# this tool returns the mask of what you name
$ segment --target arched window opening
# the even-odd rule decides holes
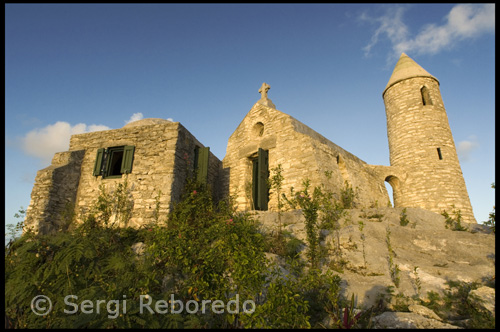
[[[390,175],[385,178],[386,185],[389,195],[390,199],[392,195],[392,198],[391,203],[393,207],[399,207],[400,202],[399,201],[400,184],[400,180],[395,176]],[[389,185],[391,186],[387,186],[387,182]]]
[[[427,87],[423,86],[420,91],[421,91],[422,102],[424,106],[427,105],[432,105],[432,102],[429,91],[428,91]]]
[[[253,130],[253,135],[259,137],[263,136],[264,130],[264,124],[261,122],[257,122],[253,127],[252,132]]]
[[[384,183],[389,196],[389,201],[391,205],[391,207],[394,207],[393,190],[391,185],[386,181]]]

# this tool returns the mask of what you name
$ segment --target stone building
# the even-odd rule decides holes
[[[302,180],[308,178],[311,182],[311,187],[323,185],[338,195],[346,182],[355,189],[357,207],[386,206],[389,198],[384,181],[392,186],[394,207],[419,207],[440,214],[445,210],[452,214],[453,209],[460,210],[464,222],[476,224],[439,87],[439,81],[410,58],[403,52],[382,94],[386,111],[391,166],[370,165],[336,145],[290,116],[275,109],[274,104],[268,99],[265,83],[261,89],[262,97],[252,108],[229,139],[226,156],[223,160],[223,167],[229,169],[226,186],[231,194],[237,197],[237,206],[241,209],[277,209],[276,195],[267,196],[269,205],[259,201],[265,193],[259,193],[259,175],[263,173],[266,177],[270,170],[281,163],[284,177],[283,192],[288,192],[291,187],[302,189]],[[266,163],[263,168],[261,159]]]
[[[265,185],[267,179],[273,169],[281,164],[283,179],[282,192],[288,194],[292,187],[297,191],[303,189],[303,181],[309,179],[311,188],[324,185],[326,190],[332,191],[338,198],[346,183],[356,190],[357,196],[356,202],[359,207],[387,206],[389,198],[384,182],[378,180],[378,174],[363,161],[330,141],[291,116],[277,110],[272,102],[264,92],[265,82],[261,89],[262,97],[251,109],[229,139],[223,166],[226,176],[225,188],[229,188],[229,194],[236,197],[237,208],[241,210],[277,210],[277,196],[275,192],[267,192]]]
[[[161,119],[144,119],[127,124],[123,128],[75,135],[71,137],[69,151],[58,153],[54,156],[51,166],[38,171],[31,197],[31,201],[27,211],[26,224],[43,233],[49,233],[61,227],[64,222],[64,213],[73,212],[79,215],[84,212],[95,202],[101,191],[101,186],[108,192],[113,192],[127,179],[128,194],[133,203],[129,225],[135,227],[154,220],[157,200],[159,201],[160,214],[165,215],[180,197],[186,179],[189,174],[196,171],[200,181],[205,182],[216,188],[220,171],[221,162],[188,131],[179,123]]]
[[[277,194],[267,188],[267,181],[274,168],[281,164],[283,179],[282,192],[288,193],[292,187],[298,190],[302,189],[304,179],[310,180],[311,188],[322,186],[338,197],[346,183],[357,192],[356,207],[386,206],[390,199],[384,181],[392,186],[395,207],[419,207],[438,213],[460,209],[464,222],[476,224],[439,88],[439,82],[403,52],[382,94],[385,104],[390,154],[390,166],[370,165],[327,139],[304,124],[277,109],[267,95],[270,86],[264,83],[259,91],[262,97],[250,110],[229,138],[225,157],[222,162],[218,159],[179,123],[158,119],[147,119],[133,122],[120,129],[72,135],[69,151],[57,153],[50,166],[38,172],[27,214],[26,224],[46,233],[57,229],[62,222],[61,216],[68,207],[77,213],[90,206],[99,194],[101,185],[112,191],[126,176],[133,204],[130,225],[137,226],[153,220],[158,197],[162,208],[160,212],[165,215],[179,198],[188,173],[196,171],[200,181],[209,183],[218,197],[233,195],[238,210],[277,210]]]
[[[393,187],[395,207],[420,207],[438,213],[444,210],[451,212],[454,208],[460,210],[464,221],[476,223],[458,158],[451,130],[439,87],[439,81],[420,66],[409,57],[403,53],[397,63],[390,79],[384,90],[383,95],[386,113],[391,167],[388,173],[384,174],[385,178]]]

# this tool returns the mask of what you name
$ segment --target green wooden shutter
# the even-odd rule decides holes
[[[134,154],[135,148],[134,146],[125,146],[124,149],[121,167],[121,173],[123,174],[127,174],[131,173]]]
[[[194,150],[194,161],[193,165],[195,174],[197,174],[198,168],[199,149],[200,149],[197,145]]]
[[[258,159],[253,159],[252,162],[252,169],[253,167],[252,176],[252,204],[251,209],[255,210],[259,209],[257,205],[258,199],[258,175],[259,171],[258,166]]]
[[[101,175],[102,161],[103,163],[105,149],[103,148],[99,148],[97,151],[96,158],[93,171],[93,176],[97,176]]]
[[[209,147],[203,147],[198,150],[197,167],[196,165],[197,173],[197,181],[201,183],[206,184],[208,180],[208,176],[209,154]]]
[[[257,185],[258,195],[256,205],[258,210],[268,210],[268,201],[269,197],[268,180],[269,175],[268,164],[268,150],[264,150],[259,147],[258,154],[258,174]]]

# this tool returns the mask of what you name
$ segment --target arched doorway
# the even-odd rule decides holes
[[[385,182],[391,185],[389,186],[386,185],[390,198],[392,197],[391,202],[393,207],[399,207],[400,203],[399,199],[400,189],[400,181],[396,176],[390,175],[385,178]]]

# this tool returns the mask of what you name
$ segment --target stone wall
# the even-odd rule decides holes
[[[168,213],[174,203],[180,199],[187,177],[193,174],[195,146],[202,147],[204,146],[178,122],[162,121],[147,121],[141,120],[139,124],[118,129],[73,135],[70,142],[70,150],[61,155],[78,155],[80,159],[64,166],[54,164],[38,173],[32,193],[32,202],[27,213],[27,221],[36,228],[46,224],[57,229],[56,221],[46,218],[56,218],[61,210],[59,200],[66,196],[73,203],[78,221],[86,213],[96,200],[100,193],[100,188],[102,184],[107,192],[113,193],[121,182],[127,179],[129,197],[133,203],[132,215],[128,225],[136,227],[154,220],[156,202],[159,196],[160,208],[160,220],[165,220]],[[105,178],[92,175],[98,148],[131,145],[135,147],[132,172],[117,178]],[[221,162],[210,152],[208,181],[213,187],[217,188]]]
[[[328,140],[305,125],[292,117],[273,108],[257,103],[249,112],[229,139],[226,156],[223,160],[223,166],[226,176],[224,185],[228,187],[229,194],[236,196],[236,202],[238,210],[251,210],[252,158],[256,155],[258,148],[269,150],[269,170],[273,176],[272,169],[280,164],[283,170],[282,174],[284,178],[282,192],[288,195],[292,186],[296,191],[303,189],[302,181],[309,178],[312,190],[315,186],[325,185],[325,189],[330,190],[338,197],[346,181],[353,187],[358,195],[356,202],[359,206],[370,206],[378,204],[386,205],[389,199],[384,183],[366,163]],[[271,190],[269,204],[269,210],[277,210],[277,194]],[[331,172],[331,177],[326,176],[325,172]]]
[[[37,172],[29,206],[27,210],[25,223],[27,227],[36,229],[45,234],[50,233],[62,227],[69,219],[75,204],[78,184],[80,176],[81,166],[85,151],[80,150],[57,153],[54,155],[51,165]]]

